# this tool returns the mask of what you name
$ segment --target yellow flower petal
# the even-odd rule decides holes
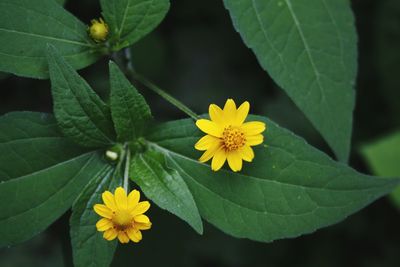
[[[94,205],[94,211],[99,215],[106,218],[111,219],[113,214],[111,209],[106,206],[102,204],[98,204]]]
[[[195,148],[198,150],[203,151],[209,149],[209,148],[219,144],[221,142],[219,138],[210,135],[206,135],[200,139],[195,145]]]
[[[257,121],[252,121],[254,122],[250,122],[244,123],[241,127],[241,128],[247,136],[256,135],[262,133],[266,128],[266,127],[265,123]]]
[[[125,232],[120,231],[118,234],[118,240],[122,243],[127,243],[129,242],[129,238]]]
[[[216,144],[208,149],[207,150],[207,151],[203,153],[204,154],[200,157],[199,161],[203,163],[207,161],[212,158],[215,154],[216,152],[221,146],[220,144],[216,143]]]
[[[235,121],[236,117],[236,106],[235,102],[231,99],[228,99],[226,102],[223,110],[224,114],[224,119],[226,123],[227,124],[231,124]]]
[[[245,120],[248,114],[250,107],[250,105],[248,101],[245,101],[245,102],[241,104],[237,110],[236,115],[236,119],[234,123],[234,125],[238,125],[236,126],[242,125]]]
[[[96,227],[98,231],[105,231],[113,227],[113,224],[111,220],[106,218],[104,218],[100,219],[96,224]]]
[[[136,243],[140,241],[142,239],[142,235],[140,231],[138,230],[133,229],[135,228],[130,228],[127,230],[127,234],[130,239],[134,242]]]
[[[134,217],[135,222],[147,224],[150,223],[150,219],[145,215],[141,214],[142,215],[138,215]]]
[[[212,160],[211,167],[213,171],[218,171],[224,164],[226,160],[226,154],[223,148],[221,146],[216,152]]]
[[[223,128],[219,126],[214,122],[206,119],[200,119],[196,121],[196,123],[197,127],[202,131],[208,134],[216,137],[220,137],[222,136]]]
[[[132,215],[134,216],[142,214],[146,212],[150,207],[150,203],[147,201],[141,201],[143,202],[139,202],[137,206],[135,206],[135,207],[131,212]]]
[[[102,195],[103,203],[104,201],[105,205],[113,211],[117,210],[117,205],[116,207],[115,200],[113,194],[109,191],[105,191]]]
[[[218,106],[214,104],[210,104],[209,109],[209,114],[212,121],[220,125],[222,125],[225,123],[224,120],[224,114],[222,109]]]
[[[127,209],[128,205],[128,199],[125,191],[122,187],[118,187],[115,191],[115,199],[116,205],[118,208],[119,209]]]
[[[108,230],[103,233],[103,238],[109,241],[113,240],[117,237],[118,233],[118,231],[116,229],[112,228]]]
[[[235,172],[240,171],[242,168],[242,158],[241,154],[237,151],[232,151],[228,153],[227,156],[228,163],[231,169]]]
[[[140,223],[136,223],[134,224],[134,228],[135,228],[139,230],[147,230],[151,228],[152,224],[151,222],[146,224]]]
[[[133,190],[128,196],[128,206],[131,207],[135,207],[139,202],[140,196],[140,192],[137,190]]]
[[[253,146],[258,145],[262,143],[263,143],[264,138],[263,135],[259,134],[257,135],[247,136],[246,139],[246,145]]]
[[[248,162],[251,162],[254,158],[254,152],[252,148],[250,146],[246,145],[241,148],[240,153],[243,159],[244,160]]]

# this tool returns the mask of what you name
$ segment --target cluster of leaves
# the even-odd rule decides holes
[[[105,43],[95,43],[87,36],[87,27],[53,0],[0,0],[0,9],[8,11],[0,17],[0,70],[22,76],[51,79],[55,115],[29,112],[13,112],[0,117],[0,237],[0,247],[22,242],[41,232],[72,206],[71,237],[75,266],[107,266],[111,261],[117,243],[103,241],[95,226],[97,217],[92,210],[93,204],[101,202],[101,192],[111,190],[122,184],[121,166],[127,149],[131,152],[129,176],[154,203],[184,220],[200,234],[203,230],[201,217],[230,235],[266,242],[282,238],[295,237],[337,222],[393,190],[400,180],[392,178],[383,179],[360,174],[343,163],[336,162],[289,131],[280,127],[266,117],[252,116],[255,120],[264,121],[268,126],[265,145],[255,149],[256,159],[240,173],[233,173],[225,169],[215,173],[208,166],[197,161],[199,154],[192,148],[201,135],[192,119],[158,123],[153,121],[149,107],[144,99],[115,63],[109,62],[110,101],[106,104],[75,71],[95,62],[100,57],[120,50],[131,45],[155,28],[163,19],[169,8],[169,0],[100,0],[104,18],[109,25],[111,34]],[[225,0],[225,5],[231,16],[235,27],[247,45],[253,50],[262,66],[289,95],[329,143],[339,160],[346,162],[349,154],[354,100],[353,86],[356,69],[356,39],[352,14],[347,1],[301,0]],[[117,148],[120,157],[116,163],[106,160],[105,151]]]

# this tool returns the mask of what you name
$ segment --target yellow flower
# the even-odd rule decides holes
[[[102,18],[98,18],[100,19],[98,20],[95,19],[91,20],[91,25],[88,30],[89,30],[89,34],[92,39],[96,42],[106,41],[109,31],[108,25],[104,22]]]
[[[147,230],[151,228],[151,223],[148,217],[144,213],[150,208],[150,203],[146,201],[139,202],[140,194],[138,190],[133,190],[128,196],[122,187],[118,187],[115,191],[114,196],[110,191],[105,191],[102,195],[102,199],[105,204],[98,204],[94,205],[94,211],[103,218],[96,223],[97,230],[103,232],[103,237],[107,240],[111,241],[117,237],[121,243],[127,243],[131,240],[136,243],[142,239],[142,235],[141,230]]]
[[[254,150],[250,147],[263,143],[263,137],[262,133],[266,128],[265,123],[257,121],[249,122],[244,122],[249,112],[250,105],[247,101],[243,103],[237,109],[235,103],[232,99],[228,99],[223,109],[214,104],[209,105],[209,113],[211,120],[203,119],[196,120],[196,126],[208,135],[203,137],[195,144],[195,148],[201,151],[205,151],[198,161],[205,162],[212,158],[211,168],[215,171],[219,170],[227,160],[231,169],[236,172],[242,170],[242,160],[250,162],[254,159]]]

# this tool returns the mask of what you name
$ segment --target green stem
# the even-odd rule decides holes
[[[156,93],[162,97],[170,103],[182,111],[195,120],[196,120],[200,117],[188,107],[178,100],[169,94],[153,83],[144,77],[136,73],[133,75],[135,79],[141,83],[149,89]]]
[[[193,119],[196,120],[200,117],[188,107],[180,101],[175,98],[159,87],[149,80],[143,76],[137,73],[136,72],[133,67],[132,60],[132,58],[129,47],[123,51],[127,62],[126,67],[127,71],[131,76],[133,79],[138,81],[143,85],[149,89],[156,93],[162,97],[171,104],[173,105],[185,113]]]
[[[128,146],[126,146],[126,158],[125,162],[124,179],[124,188],[127,193],[128,193],[128,185],[129,173],[130,157],[130,150]]]

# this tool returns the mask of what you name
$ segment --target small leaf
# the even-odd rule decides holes
[[[399,163],[400,157],[400,133],[399,131],[390,135],[365,145],[362,149],[362,153],[371,169],[374,174],[385,177],[400,177],[400,167]],[[391,198],[396,205],[400,208],[400,187],[397,187],[390,195]]]
[[[225,6],[229,11],[235,27],[248,47],[254,51],[261,65],[292,99],[321,134],[341,161],[348,161],[352,128],[352,115],[354,107],[354,88],[357,66],[357,38],[352,11],[348,0],[224,0]]]
[[[95,176],[109,167],[96,152],[86,152],[78,153],[79,149],[71,142],[60,134],[57,135],[57,125],[51,115],[24,112],[8,114],[0,118],[0,147],[2,152],[10,152],[10,159],[1,158],[0,179],[0,247],[19,243],[28,239],[42,231],[58,218],[69,208],[84,186]],[[57,148],[66,150],[56,151]]]
[[[192,195],[183,179],[177,171],[167,168],[165,165],[164,155],[154,151],[148,151],[143,154],[137,154],[131,161],[131,179],[138,184],[146,196],[153,201],[160,207],[167,210],[184,220],[195,229],[198,233],[202,234],[203,230],[202,221]]]
[[[152,118],[150,109],[143,97],[129,81],[119,69],[117,65],[110,61],[109,67],[110,71],[110,79],[111,89],[110,102],[112,118],[114,122],[114,125],[117,135],[119,141],[131,141],[141,136],[147,122]]]
[[[155,149],[166,155],[168,166],[177,170],[184,179],[192,194],[202,217],[225,232],[236,237],[243,237],[268,242],[278,239],[298,236],[338,222],[389,192],[400,183],[400,179],[382,179],[361,174],[342,164],[331,160],[328,156],[309,145],[302,139],[263,117],[251,116],[251,120],[264,121],[268,126],[268,130],[265,134],[265,144],[255,147],[255,158],[253,162],[245,164],[241,173],[234,173],[226,169],[213,172],[208,164],[202,164],[197,159],[202,154],[194,149],[194,144],[203,134],[198,130],[193,121],[188,119],[162,124],[151,130],[152,134],[147,137],[150,148]]]
[[[78,199],[74,204],[72,208],[72,215],[70,219],[70,225],[71,241],[73,253],[74,266],[79,267],[90,267],[88,266],[105,267],[110,266],[115,250],[117,246],[117,242],[111,242],[106,240],[102,237],[102,233],[98,232],[96,228],[96,223],[100,218],[93,210],[94,205],[102,202],[102,193],[107,190],[114,191],[116,187],[122,184],[121,177],[116,177],[111,169],[107,169],[106,171],[100,174],[88,184]]]
[[[115,136],[109,108],[91,88],[84,79],[80,77],[76,71],[67,63],[53,46],[48,46],[48,56],[50,76],[52,87],[52,93],[54,104],[54,114],[64,135],[70,138],[78,144],[89,147],[101,147],[112,144]]]
[[[131,45],[153,30],[164,18],[169,9],[170,4],[168,0],[100,0],[101,5],[105,19],[109,26],[112,34],[111,38],[114,38],[118,41],[122,41],[119,44],[118,49]]]
[[[53,44],[76,70],[87,66],[96,61],[102,55],[98,53],[95,45],[88,36],[86,26],[54,0],[42,0],[38,1],[20,0],[1,0],[0,5],[1,14],[0,19],[0,70],[13,73],[17,75],[36,78],[48,78],[48,71],[46,57],[46,44]]]

